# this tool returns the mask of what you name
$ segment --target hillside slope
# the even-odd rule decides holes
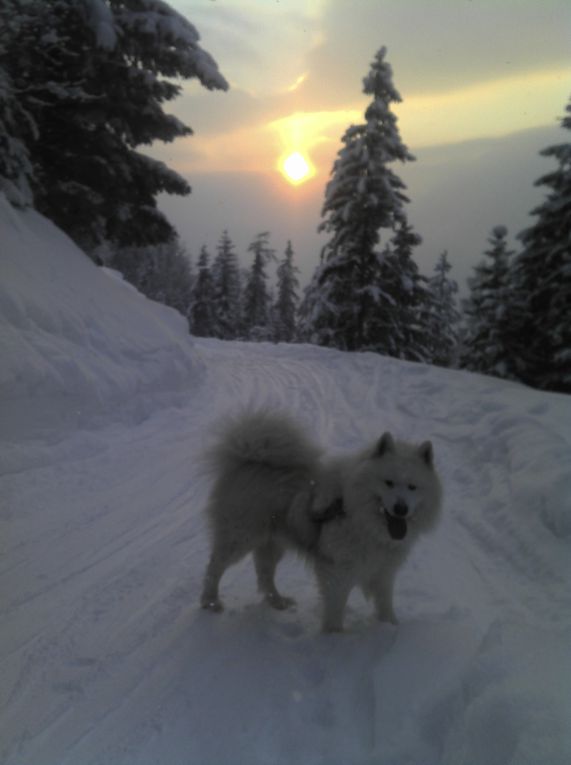
[[[1,447],[0,510],[0,761],[9,765],[290,765],[296,761],[305,765],[563,765],[571,761],[571,554],[571,400],[487,378],[391,360],[371,354],[345,354],[313,347],[189,341],[174,314],[144,299],[87,263],[66,239],[39,216],[3,211],[0,241],[11,243],[9,282],[2,282],[16,305],[2,315],[2,337],[23,345],[3,345],[3,399],[11,402]],[[310,572],[291,556],[277,573],[281,587],[297,599],[297,609],[278,613],[260,605],[250,560],[230,569],[223,582],[226,611],[217,616],[198,609],[198,596],[209,547],[202,513],[209,487],[200,457],[214,422],[241,405],[252,402],[291,410],[329,451],[354,450],[387,428],[406,439],[432,438],[445,489],[443,521],[433,535],[419,544],[399,577],[395,596],[399,627],[376,624],[364,599],[355,595],[349,603],[347,633],[333,636],[320,635],[317,593]],[[65,412],[68,401],[81,402],[81,415]]]
[[[157,394],[163,403],[174,401],[189,389],[189,381],[200,375],[200,364],[193,354],[185,320],[174,310],[145,299],[131,287],[104,269],[99,268],[50,222],[33,211],[15,212],[0,193],[0,338],[3,362],[0,367],[0,403],[1,439],[13,434],[20,438],[41,435],[44,430],[60,430],[119,420],[138,421],[158,406]]]

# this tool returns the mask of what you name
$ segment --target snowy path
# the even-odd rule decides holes
[[[2,485],[0,581],[0,762],[10,765],[173,764],[314,763],[353,765],[382,763],[562,763],[571,758],[570,692],[571,598],[570,591],[571,401],[482,378],[392,361],[367,354],[350,356],[304,346],[278,347],[204,342],[197,345],[207,373],[184,407],[160,410],[139,425],[77,431],[57,443],[16,445],[8,455]],[[316,589],[306,569],[292,558],[283,564],[278,578],[299,603],[295,612],[276,613],[259,604],[249,560],[229,571],[223,583],[227,611],[219,618],[196,609],[208,548],[201,511],[209,488],[198,459],[210,421],[248,401],[283,407],[295,413],[329,450],[354,449],[386,429],[411,439],[433,438],[446,493],[444,520],[434,536],[420,544],[398,581],[396,607],[402,624],[397,628],[375,624],[363,599],[352,599],[346,636],[319,636]]]

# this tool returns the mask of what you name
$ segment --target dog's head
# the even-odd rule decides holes
[[[382,536],[396,542],[402,541],[410,535],[428,530],[436,522],[440,506],[441,488],[434,464],[433,446],[429,441],[416,445],[395,441],[390,433],[385,433],[361,462],[354,480],[352,493],[357,506],[355,511],[366,515],[370,523],[373,516],[376,524],[380,523]]]

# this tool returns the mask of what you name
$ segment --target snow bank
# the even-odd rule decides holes
[[[93,426],[109,420],[138,421],[155,409],[158,404],[178,403],[200,375],[201,365],[193,348],[185,320],[175,311],[148,300],[97,267],[56,227],[36,212],[15,210],[0,195],[0,342],[2,349],[0,376],[0,405],[1,437],[8,440],[38,437],[44,433]]]
[[[458,686],[430,711],[426,721],[430,726],[436,724],[443,738],[441,755],[438,761],[442,765],[456,765],[460,763],[486,763],[490,765],[505,765],[509,763],[548,763],[552,765],[564,765],[571,761],[571,727],[569,723],[569,690],[571,686],[571,666],[569,662],[569,649],[571,634],[568,629],[559,633],[520,625],[502,625],[496,622],[490,628],[477,654],[469,664],[465,674]]]
[[[482,640],[476,640],[477,630],[458,619],[447,622],[401,626],[399,637],[376,671],[376,739],[382,743],[383,762],[392,765],[403,763],[423,763],[427,765],[520,765],[520,763],[562,765],[571,761],[571,729],[569,725],[569,690],[571,686],[571,665],[569,661],[570,629],[542,629],[522,624],[503,624],[498,619],[489,627]],[[400,691],[387,697],[386,688]]]
[[[225,343],[209,339],[191,341],[181,316],[142,297],[115,272],[97,268],[60,232],[36,213],[18,213],[0,202],[1,428],[10,458],[0,484],[0,761],[9,765],[195,765],[562,765],[571,762],[571,397],[545,393],[491,378],[384,358],[374,354],[349,354],[307,345]],[[397,577],[395,599],[399,627],[373,622],[365,599],[354,593],[348,605],[346,634],[320,636],[317,592],[313,575],[291,556],[279,564],[278,583],[298,601],[296,610],[277,613],[256,602],[253,566],[249,559],[231,569],[223,579],[224,614],[205,613],[197,606],[209,550],[203,511],[210,488],[198,456],[214,423],[230,409],[250,402],[291,411],[329,451],[357,450],[388,428],[399,437],[432,441],[446,492],[441,522],[434,534],[419,542]]]

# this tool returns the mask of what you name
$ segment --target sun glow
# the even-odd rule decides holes
[[[295,152],[290,154],[281,161],[280,168],[282,172],[290,183],[297,185],[309,179],[315,173],[307,159],[299,152]]]
[[[323,171],[324,155],[327,157],[326,164],[330,165],[331,158],[330,154],[334,154],[337,146],[339,135],[347,124],[355,121],[359,115],[358,111],[342,110],[338,112],[296,112],[266,124],[270,139],[276,146],[278,159],[275,167],[292,186],[298,187],[314,178]]]

